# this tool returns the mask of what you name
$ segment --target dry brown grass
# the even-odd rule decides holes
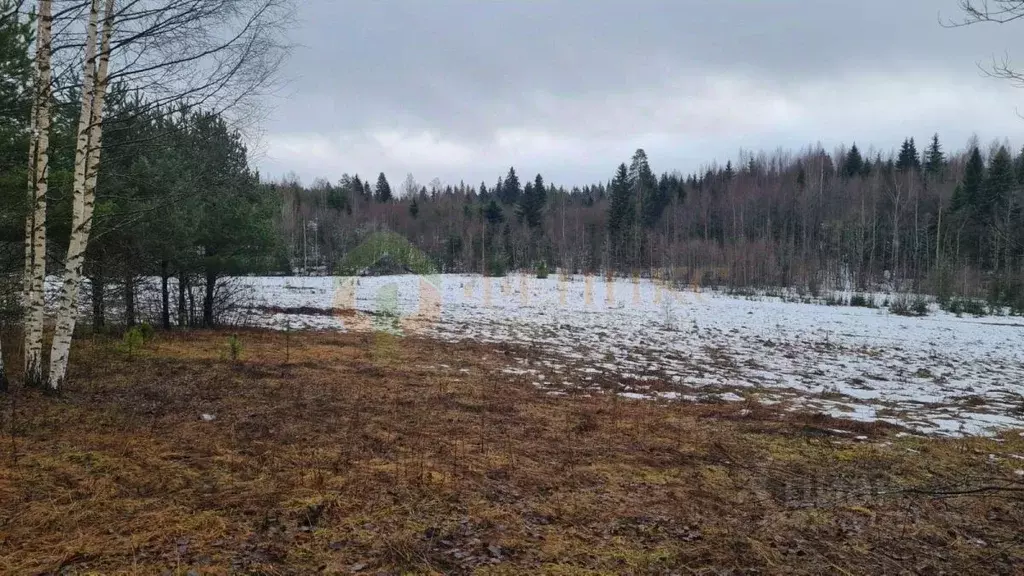
[[[84,339],[74,351],[72,384],[58,399],[22,390],[5,401],[0,450],[0,571],[6,574],[307,574],[313,573],[456,574],[860,574],[1018,574],[1024,564],[1021,545],[1022,507],[1015,470],[1024,467],[1024,439],[1014,432],[999,439],[935,440],[895,436],[892,429],[773,411],[753,404],[701,405],[611,400],[607,397],[552,397],[500,371],[524,350],[377,335],[241,333],[244,349],[240,364],[227,360],[227,332],[162,335],[129,363],[110,340]],[[967,495],[943,493],[982,487],[992,488]]]

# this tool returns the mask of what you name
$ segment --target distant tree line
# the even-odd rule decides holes
[[[829,287],[862,290],[883,287],[940,294],[986,295],[999,302],[1020,301],[1024,244],[1024,150],[1015,155],[1004,143],[981,148],[975,141],[962,150],[948,154],[936,134],[921,152],[913,138],[906,138],[895,153],[863,152],[856,144],[828,152],[818,145],[796,153],[742,153],[737,163],[713,164],[697,173],[666,172],[656,176],[643,149],[613,171],[609,181],[571,188],[550,184],[539,174],[523,183],[514,167],[492,184],[418,184],[411,174],[395,195],[381,173],[373,186],[356,174],[332,183],[322,179],[305,188],[293,180],[274,184],[282,200],[278,224],[293,267],[330,273],[340,258],[374,230],[388,229],[406,236],[447,271],[496,273],[546,264],[569,271],[657,274],[682,282],[736,286]]]

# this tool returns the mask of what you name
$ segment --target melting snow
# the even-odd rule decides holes
[[[754,390],[759,401],[867,421],[885,420],[930,434],[988,434],[1003,428],[1024,428],[1024,318],[960,318],[938,311],[920,319],[891,315],[885,310],[783,302],[775,298],[744,299],[707,291],[669,290],[655,281],[574,277],[538,279],[525,275],[488,280],[474,275],[405,276],[366,278],[297,277],[281,278],[242,278],[256,295],[252,322],[261,326],[337,330],[360,330],[383,326],[422,332],[451,341],[463,340],[524,345],[545,356],[547,369],[628,381],[621,393],[626,397],[689,399],[696,388],[727,401],[740,400],[744,390]],[[530,374],[532,380],[545,380],[541,370],[505,368],[507,375]],[[680,393],[636,389],[637,384],[662,382],[658,389],[680,388]],[[309,314],[307,309],[332,310],[336,313]],[[282,314],[281,309],[302,310],[304,314]],[[366,314],[340,313],[339,309],[358,310]]]

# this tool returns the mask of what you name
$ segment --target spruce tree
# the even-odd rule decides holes
[[[1024,147],[1015,159],[1015,171],[1017,178],[1017,183],[1024,186]]]
[[[634,216],[634,209],[633,196],[630,190],[627,164],[622,163],[618,168],[610,188],[611,199],[608,218],[609,228],[614,237],[618,235],[632,222]]]
[[[489,225],[498,225],[504,221],[504,214],[500,205],[492,198],[488,202],[484,211],[484,215]]]
[[[519,202],[518,202],[513,206],[514,212],[517,218],[517,222],[521,224],[526,216],[528,199],[533,196],[533,183],[528,181],[525,186]]]
[[[540,226],[542,219],[542,214],[543,208],[546,202],[546,188],[542,177],[539,173],[532,184],[528,183],[524,192],[522,204],[522,211],[527,223],[532,229]]]
[[[506,204],[514,204],[518,202],[522,193],[522,189],[517,175],[513,167],[510,167],[508,174],[499,189],[499,196],[502,202]]]
[[[645,200],[654,190],[657,186],[657,180],[652,171],[649,165],[648,159],[643,149],[638,149],[634,155],[631,162],[628,173],[629,183],[636,198],[641,201]]]
[[[974,147],[970,154],[961,184],[961,193],[959,198],[954,197],[953,209],[964,213],[969,216],[978,211],[981,202],[982,192],[985,176],[985,166],[978,147]]]
[[[897,161],[896,168],[901,171],[914,170],[920,170],[920,159],[917,152],[915,143],[913,138],[904,139]]]
[[[1011,155],[1005,146],[1001,146],[991,160],[987,172],[979,205],[979,216],[990,221],[1001,218],[1016,186],[1016,176]]]
[[[856,144],[854,143],[844,159],[843,173],[848,178],[852,178],[861,174],[864,167],[864,161]]]
[[[364,188],[362,181],[357,173],[350,180],[351,191],[352,191],[351,197],[356,198],[363,195]]]
[[[975,145],[970,154],[965,169],[963,180],[958,184],[954,191],[951,202],[951,211],[958,224],[958,240],[961,252],[966,257],[970,259],[983,255],[984,251],[981,246],[984,234],[983,224],[984,216],[981,209],[983,190],[985,183],[985,166],[979,150]]]
[[[378,178],[374,197],[377,202],[382,203],[386,203],[390,202],[392,198],[392,194],[390,186],[385,175],[382,171]]]
[[[978,218],[983,227],[985,256],[985,261],[998,268],[1000,263],[1001,255],[1006,236],[1009,232],[1006,228],[1013,193],[1016,187],[1016,176],[1011,155],[1005,146],[1001,146],[991,160],[985,180]]]
[[[925,165],[925,171],[928,175],[936,178],[940,177],[943,173],[945,165],[945,159],[941,147],[937,132],[933,137],[926,154]]]
[[[334,210],[351,212],[351,204],[349,200],[348,192],[341,186],[331,186],[327,191],[327,205]]]
[[[419,206],[416,198],[413,198],[411,203],[409,207],[409,212],[413,219],[417,219],[419,211]]]

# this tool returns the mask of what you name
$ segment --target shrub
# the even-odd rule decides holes
[[[916,316],[918,317],[927,315],[929,311],[927,300],[921,296],[915,295],[900,294],[890,303],[889,308],[890,313],[902,316]]]
[[[122,338],[121,349],[127,356],[128,360],[132,360],[137,352],[144,345],[145,339],[143,332],[139,326],[134,326],[124,333]]]
[[[850,306],[854,307],[875,308],[876,306],[872,297],[869,297],[863,294],[853,294],[850,299]]]
[[[928,303],[925,299],[920,297],[916,297],[913,301],[911,305],[911,311],[917,316],[926,316],[929,311]]]
[[[1018,312],[1024,308],[1024,279],[1013,277],[1004,276],[992,280],[988,288],[988,294],[987,298],[990,309],[990,313],[995,313],[995,309],[1000,309],[1004,307],[1009,307],[1011,313]]]
[[[825,304],[829,306],[841,306],[845,305],[845,301],[843,297],[830,294],[825,297]]]
[[[966,313],[975,316],[983,316],[987,315],[989,311],[986,307],[984,303],[979,300],[975,299],[960,297],[952,297],[942,304],[942,309],[950,313],[960,316]]]
[[[503,277],[507,275],[507,265],[504,259],[497,257],[490,259],[486,272],[486,276],[497,277]]]
[[[139,331],[144,341],[148,341],[152,339],[155,335],[155,330],[152,325],[146,322],[144,322],[138,326]]]
[[[536,271],[536,277],[539,279],[547,279],[549,275],[549,271],[546,262],[541,261],[539,265],[537,266]]]
[[[242,344],[237,334],[232,334],[228,339],[228,347],[229,357],[232,362],[238,362],[242,352]]]

